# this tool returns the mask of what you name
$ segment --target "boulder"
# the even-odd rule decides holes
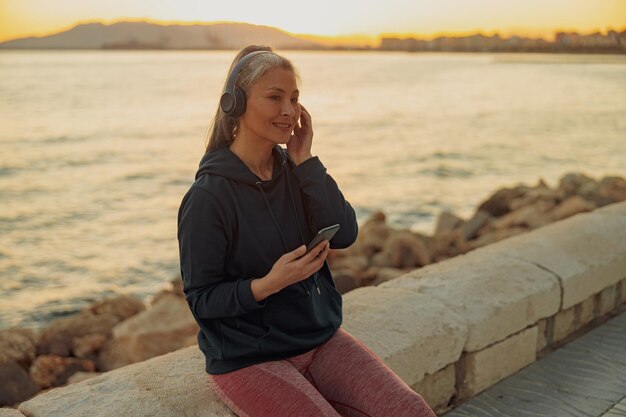
[[[494,229],[505,229],[515,227],[527,227],[531,229],[534,229],[550,223],[551,219],[549,212],[554,206],[554,203],[543,201],[539,201],[534,204],[529,206],[524,206],[503,216],[500,218],[496,219],[491,223]]]
[[[471,240],[476,237],[479,230],[489,222],[492,217],[488,212],[482,210],[478,210],[470,220],[463,224],[461,231],[462,236],[465,241]]]
[[[448,211],[443,210],[440,214],[437,220],[435,230],[435,235],[453,230],[459,227],[464,223],[463,219]]]
[[[522,227],[511,227],[513,228],[505,229],[493,230],[489,232],[482,235],[478,238],[467,243],[471,250],[494,243],[501,240],[517,235],[524,233],[529,231],[529,229]]]
[[[549,188],[543,182],[540,185],[534,188],[530,189],[522,195],[511,200],[510,205],[511,210],[514,211],[522,207],[535,204],[541,201],[547,202],[553,205],[557,204],[559,200],[559,193],[555,190]]]
[[[392,232],[391,228],[387,226],[385,216],[382,212],[376,212],[360,227],[357,242],[358,248],[360,252],[369,257],[370,257],[382,250],[388,237]]]
[[[600,182],[599,193],[613,200],[613,202],[617,202],[626,201],[626,179],[621,177],[615,176],[607,176],[602,178]]]
[[[106,299],[92,305],[85,309],[85,312],[97,315],[110,315],[116,317],[120,321],[126,320],[141,311],[145,310],[145,306],[141,300],[136,297],[128,295],[122,295]]]
[[[32,379],[26,370],[15,361],[9,361],[0,364],[0,381],[3,381],[0,385],[0,406],[10,406],[25,400],[31,397],[41,390]]]
[[[548,213],[552,221],[558,221],[582,212],[587,212],[591,211],[596,208],[594,204],[577,195],[569,197],[563,201],[555,207]]]
[[[82,359],[62,357],[54,355],[41,355],[36,358],[31,365],[30,370],[30,374],[32,379],[39,387],[44,388],[59,386],[65,384],[70,376],[79,371],[84,371],[91,372],[95,371],[95,365],[93,361]]]
[[[355,275],[354,276],[350,270],[340,270],[342,269],[332,272],[334,282],[336,288],[339,293],[344,294],[358,287],[362,286],[360,282]]]
[[[40,337],[38,344],[38,354],[51,354],[59,356],[70,356],[75,345],[74,339],[87,335],[94,334],[102,334],[108,337],[111,333],[112,329],[120,320],[118,316],[106,313],[97,315],[86,311],[73,315],[57,319],[53,321],[45,328]]]
[[[438,262],[442,260],[465,252],[466,245],[462,230],[445,231],[436,235],[430,240],[429,250],[433,261]]]
[[[584,174],[580,173],[568,173],[561,178],[558,186],[557,191],[560,196],[560,199],[563,200],[570,196],[578,194],[581,187],[585,186],[589,191],[590,187],[595,188],[596,182],[593,178],[589,177]]]
[[[106,343],[109,338],[105,335],[96,333],[83,336],[73,339],[73,349],[74,356],[78,358],[91,359],[95,359],[98,353]]]
[[[157,302],[163,297],[169,295],[174,295],[179,297],[184,298],[185,296],[183,289],[182,279],[181,277],[177,277],[170,282],[170,287],[162,290],[153,296],[151,301],[151,305],[153,305]]]
[[[184,298],[173,295],[166,295],[148,309],[115,326],[112,339],[108,341],[98,355],[97,364],[99,370],[106,371],[144,360],[185,347],[190,340],[188,336],[195,335],[199,329]]]
[[[387,266],[397,268],[403,268],[421,266],[431,263],[429,250],[423,241],[412,233],[407,231],[394,232],[389,238],[381,252],[375,255],[372,259],[372,265],[377,266]]]
[[[530,188],[526,186],[518,186],[514,188],[504,188],[499,190],[486,200],[480,204],[477,210],[481,210],[486,212],[495,217],[503,216],[511,211],[510,202],[514,199],[524,195]]]
[[[36,356],[36,336],[32,329],[12,328],[0,330],[0,364],[15,361],[25,369],[27,369]]]
[[[369,260],[366,256],[362,255],[356,256],[345,256],[328,263],[331,270],[347,270],[354,274],[367,269],[369,265]]]

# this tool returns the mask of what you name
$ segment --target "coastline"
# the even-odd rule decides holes
[[[107,371],[195,344],[196,325],[188,311],[179,279],[174,279],[172,287],[156,294],[148,306],[134,297],[120,296],[98,302],[73,315],[54,320],[37,333],[33,329],[11,328],[0,330],[0,379],[21,385],[4,384],[0,389],[0,405],[12,406],[50,388],[80,381]],[[619,177],[607,177],[597,180],[578,173],[571,173],[562,177],[557,188],[551,189],[541,179],[536,186],[519,185],[498,190],[478,206],[474,215],[468,221],[446,211],[440,214],[433,237],[387,226],[383,212],[375,213],[362,225],[357,242],[349,249],[332,251],[328,260],[338,288],[342,294],[358,287],[376,285],[423,266],[466,253],[479,247],[585,212],[626,199],[626,179]]]

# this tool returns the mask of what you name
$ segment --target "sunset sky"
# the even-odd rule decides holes
[[[309,34],[327,36],[347,36],[360,35],[374,39],[383,34],[409,34],[424,37],[446,34],[455,35],[474,33],[480,31],[485,34],[499,33],[504,36],[515,34],[551,38],[555,30],[574,30],[585,33],[597,30],[604,32],[608,29],[626,30],[626,0],[528,0],[516,2],[497,0],[315,0],[308,1],[266,0],[213,1],[197,0],[166,0],[157,2],[150,0],[0,0],[0,41],[35,35],[44,35],[67,29],[79,22],[100,20],[106,23],[127,19],[144,19],[162,22],[200,22],[233,21],[273,26],[295,34]]]

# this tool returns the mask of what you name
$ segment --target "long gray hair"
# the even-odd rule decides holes
[[[275,53],[258,55],[245,65],[239,75],[235,85],[243,89],[248,98],[250,89],[255,82],[266,73],[275,68],[283,68],[291,71],[299,82],[299,76],[293,64],[287,59]],[[205,154],[228,146],[229,146],[236,135],[238,129],[239,119],[223,112],[218,104],[218,108],[211,122],[207,131],[207,141]],[[229,70],[228,75],[230,75],[237,62],[250,53],[257,51],[265,51],[274,52],[270,46],[250,45],[244,48],[237,54],[232,63]],[[222,90],[226,88],[227,76]]]

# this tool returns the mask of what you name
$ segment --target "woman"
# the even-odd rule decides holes
[[[346,248],[357,239],[357,225],[354,211],[320,161],[311,152],[313,134],[311,116],[300,103],[296,71],[291,63],[267,47],[249,46],[240,51],[233,62],[220,104],[213,122],[206,151],[196,175],[196,180],[184,197],[178,213],[178,232],[182,278],[187,302],[200,328],[198,335],[199,346],[206,358],[206,368],[211,385],[219,397],[239,416],[434,416],[428,405],[397,376],[365,345],[340,328],[342,320],[342,297],[336,289],[326,259],[330,248]],[[336,224],[341,226],[330,242],[324,240],[306,254],[306,245],[319,229]]]

